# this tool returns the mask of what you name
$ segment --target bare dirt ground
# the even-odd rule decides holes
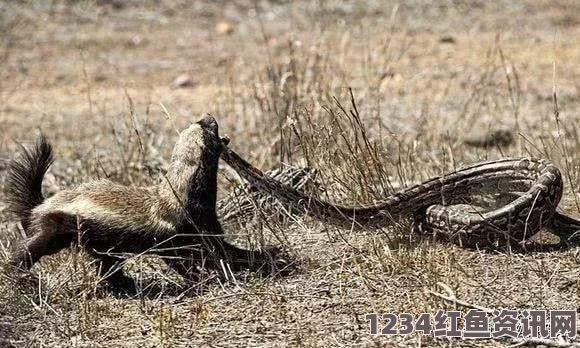
[[[51,1],[0,2],[0,177],[4,175],[6,161],[16,149],[15,142],[30,140],[40,130],[53,140],[57,158],[47,178],[47,190],[71,186],[100,176],[135,185],[154,183],[174,143],[177,131],[207,111],[217,116],[222,134],[229,134],[234,149],[265,170],[283,161],[318,169],[322,185],[317,192],[344,204],[373,203],[400,188],[479,160],[526,155],[551,159],[565,174],[565,192],[560,208],[570,215],[580,215],[578,180],[580,173],[580,3],[573,1],[409,1],[400,3],[373,1],[194,1]],[[269,280],[241,274],[236,284],[220,284],[214,280],[192,290],[183,286],[154,260],[136,258],[127,263],[138,279],[151,278],[163,289],[154,296],[121,297],[105,292],[95,277],[94,262],[76,249],[44,258],[27,278],[39,280],[38,285],[3,275],[0,284],[0,345],[23,346],[341,346],[345,345],[504,346],[512,341],[440,339],[422,335],[371,337],[365,312],[421,313],[456,308],[427,291],[445,292],[437,283],[447,284],[461,301],[490,308],[580,309],[580,253],[578,247],[554,252],[475,251],[435,241],[411,231],[408,224],[376,231],[344,231],[308,218],[268,219],[258,214],[244,223],[228,224],[228,232],[243,245],[278,244],[290,249],[300,262],[292,275]],[[368,137],[382,160],[371,167],[356,165],[366,156],[347,152],[343,146],[357,143],[357,132],[339,106],[350,108],[350,86]],[[465,141],[500,128],[509,130],[514,137],[512,144],[482,149],[468,146]],[[2,251],[0,265],[6,261],[11,226],[0,206]],[[221,172],[220,196],[225,198],[237,182],[225,165]],[[559,111],[555,112],[554,91]]]

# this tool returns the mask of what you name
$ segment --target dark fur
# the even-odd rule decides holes
[[[47,200],[41,194],[42,179],[52,161],[52,148],[42,135],[31,149],[26,149],[10,163],[5,187],[6,199],[9,209],[22,224],[28,237],[25,241],[19,242],[13,251],[11,263],[20,267],[31,267],[43,256],[52,254],[78,241],[91,255],[103,261],[101,270],[113,283],[126,282],[121,272],[115,272],[118,259],[113,254],[124,253],[153,253],[163,256],[168,264],[181,274],[188,277],[194,276],[200,268],[220,268],[220,261],[228,263],[235,271],[247,267],[256,270],[274,271],[269,252],[245,250],[226,243],[223,238],[223,231],[216,214],[217,174],[218,162],[223,146],[218,134],[218,127],[213,117],[209,116],[198,122],[198,128],[188,128],[183,134],[192,129],[197,131],[187,135],[202,133],[202,140],[190,144],[186,135],[178,140],[167,177],[158,185],[149,187],[128,187],[104,180],[84,184],[75,189],[62,191]]]
[[[7,211],[17,218],[22,224],[25,230],[28,228],[30,215],[32,209],[44,201],[41,190],[43,177],[53,161],[53,156],[52,147],[44,135],[40,135],[32,147],[28,149],[21,145],[21,153],[8,164],[6,180],[4,190],[7,206]]]

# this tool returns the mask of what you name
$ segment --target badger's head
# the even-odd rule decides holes
[[[218,124],[213,116],[207,114],[204,118],[192,124],[187,128],[181,132],[173,151],[171,158],[172,162],[181,162],[188,165],[210,164],[217,163],[223,148],[223,144],[219,137],[218,128]]]

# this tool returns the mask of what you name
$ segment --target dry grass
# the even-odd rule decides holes
[[[0,149],[3,162],[15,151],[14,140],[27,140],[40,129],[54,140],[57,158],[47,178],[48,190],[72,186],[96,177],[109,177],[132,186],[151,183],[162,170],[178,130],[204,112],[212,112],[235,149],[264,170],[282,161],[316,169],[320,186],[311,190],[334,201],[352,205],[377,201],[400,188],[479,160],[515,155],[531,155],[551,159],[564,172],[566,188],[561,208],[569,214],[579,214],[578,179],[580,175],[579,113],[580,109],[580,9],[576,1],[474,2],[457,1],[388,3],[373,1],[364,6],[355,1],[235,2],[175,1],[71,1],[0,2]],[[235,285],[210,281],[202,287],[189,289],[153,259],[136,258],[127,265],[141,283],[154,282],[161,290],[133,298],[116,297],[104,291],[97,281],[92,260],[76,249],[45,258],[29,275],[2,274],[0,284],[0,344],[18,346],[91,346],[304,345],[308,346],[353,345],[503,346],[507,341],[436,340],[420,334],[390,338],[369,336],[364,314],[370,312],[431,312],[452,306],[426,293],[426,289],[439,292],[438,281],[449,285],[460,299],[489,308],[575,309],[580,307],[580,254],[578,248],[548,253],[478,252],[436,242],[411,232],[407,224],[376,231],[344,231],[301,217],[285,218],[259,213],[246,221],[227,225],[231,237],[245,245],[281,244],[297,255],[301,265],[291,276],[269,280],[241,274]],[[513,145],[481,149],[465,146],[464,139],[505,126],[516,136]],[[0,204],[1,268],[11,231]],[[223,166],[219,193],[224,198],[237,183]],[[192,88],[172,89],[171,80],[186,72],[196,84]],[[220,33],[215,25],[224,19],[232,25],[232,33]],[[559,100],[555,111],[554,90]]]

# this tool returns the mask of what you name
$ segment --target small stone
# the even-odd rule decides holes
[[[215,30],[218,34],[223,35],[227,35],[231,34],[234,30],[234,24],[231,22],[227,20],[221,20],[215,24]]]
[[[144,42],[144,38],[140,35],[135,35],[128,39],[127,42],[127,46],[132,47],[136,47],[142,45]]]
[[[114,9],[116,10],[120,10],[124,8],[125,7],[125,3],[121,0],[99,0],[95,3],[100,6],[109,6]]]
[[[175,78],[171,84],[172,88],[185,88],[194,87],[196,84],[194,80],[187,74],[181,74]]]
[[[328,297],[332,297],[331,291],[329,287],[321,287],[323,288],[319,288],[317,292],[322,295],[324,295]]]
[[[452,36],[448,35],[443,35],[439,40],[440,43],[445,43],[452,44],[456,43],[456,39]]]
[[[514,140],[512,129],[502,128],[488,130],[482,131],[480,130],[472,132],[465,137],[464,142],[467,145],[477,147],[509,146]]]

